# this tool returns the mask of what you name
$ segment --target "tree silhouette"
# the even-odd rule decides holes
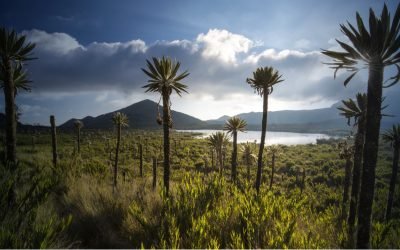
[[[237,135],[238,131],[243,132],[244,132],[245,128],[247,124],[246,121],[238,117],[234,116],[234,117],[229,118],[225,124],[224,129],[228,131],[233,137],[233,149],[231,166],[232,168],[231,172],[232,176],[232,181],[236,183],[237,173]]]
[[[77,136],[77,145],[78,153],[80,153],[80,133],[81,129],[83,126],[83,122],[79,120],[75,120],[74,122],[74,126],[76,130]]]
[[[393,125],[393,127],[385,132],[382,136],[382,139],[386,142],[390,143],[392,147],[393,151],[392,173],[390,183],[387,204],[385,216],[387,221],[391,219],[391,210],[392,210],[395,187],[397,177],[398,169],[399,158],[400,142],[400,126],[398,123],[397,125]]]
[[[256,181],[255,186],[258,194],[261,185],[262,167],[263,152],[264,148],[267,126],[268,99],[268,97],[273,91],[273,86],[278,83],[283,81],[282,77],[277,70],[271,67],[263,67],[265,68],[259,67],[253,74],[253,78],[247,78],[246,81],[263,99],[263,105],[262,128],[261,138],[258,156],[258,160]]]
[[[112,120],[116,127],[117,131],[117,139],[116,150],[114,166],[114,188],[118,187],[117,186],[117,182],[118,164],[119,153],[121,138],[121,131],[122,127],[127,127],[128,125],[128,118],[125,114],[118,112],[117,112],[113,115]]]
[[[347,209],[347,204],[349,197],[349,193],[351,181],[351,173],[352,159],[354,152],[354,148],[353,146],[348,144],[347,141],[343,141],[338,144],[339,154],[340,158],[345,160],[345,174],[343,186],[342,207],[342,211],[341,211],[343,220],[345,217],[346,219]]]
[[[218,132],[212,134],[208,137],[208,141],[211,146],[215,149],[217,156],[217,157],[219,164],[219,169],[220,175],[222,175],[223,165],[223,150],[224,148],[228,143],[229,142],[227,134],[223,132],[218,131]]]
[[[355,220],[357,213],[358,200],[359,196],[361,174],[363,151],[364,147],[365,127],[366,114],[367,102],[367,95],[365,94],[357,93],[356,97],[356,101],[351,99],[342,101],[343,106],[337,108],[341,111],[340,115],[341,115],[348,119],[348,123],[350,126],[351,119],[354,119],[354,126],[357,126],[357,131],[355,137],[354,145],[353,168],[353,174],[351,192],[350,204],[348,220],[349,230],[349,238],[351,243],[350,247],[354,247],[354,232]]]
[[[275,164],[276,156],[278,156],[281,152],[282,150],[280,146],[276,145],[271,145],[273,146],[268,147],[267,152],[269,151],[270,152],[272,156],[271,167],[271,173],[269,189],[272,189],[273,182],[274,178],[275,170]]]
[[[35,44],[25,42],[25,36],[18,35],[15,31],[9,31],[4,28],[0,28],[0,82],[4,92],[5,100],[5,115],[6,122],[5,126],[6,140],[6,160],[15,163],[16,161],[16,129],[17,119],[15,99],[18,89],[29,90],[29,82],[26,78],[26,73],[22,70],[22,66],[25,61],[35,59],[31,57]]]
[[[376,17],[374,11],[370,8],[369,19],[369,31],[367,30],[361,17],[358,12],[356,14],[357,28],[348,22],[347,27],[344,25],[340,25],[342,31],[350,41],[350,45],[337,40],[338,44],[345,50],[342,52],[323,50],[322,53],[332,58],[334,62],[326,63],[335,69],[334,78],[338,70],[346,70],[352,73],[348,76],[344,82],[345,87],[351,80],[361,69],[368,68],[369,72],[368,80],[367,99],[366,127],[365,142],[363,156],[363,167],[360,194],[358,219],[357,248],[370,248],[370,238],[372,209],[375,187],[375,172],[377,160],[379,136],[381,116],[382,88],[391,86],[398,82],[400,78],[400,53],[398,53],[400,42],[400,4],[398,6],[392,22],[386,5],[384,5],[380,18]],[[385,66],[395,65],[398,71],[396,75],[388,79],[389,83],[384,86],[383,78]]]
[[[156,92],[160,93],[163,101],[163,121],[162,119],[164,138],[164,185],[167,196],[169,192],[170,161],[170,148],[169,129],[172,128],[171,106],[170,95],[175,91],[180,97],[182,92],[187,93],[187,86],[179,82],[190,74],[186,71],[180,74],[177,74],[180,67],[180,62],[174,62],[169,58],[162,57],[161,59],[153,57],[153,64],[148,60],[146,60],[148,70],[142,69],[143,72],[150,78],[147,85],[143,86],[146,90],[145,92]]]
[[[242,159],[247,167],[247,176],[249,182],[250,180],[250,170],[251,164],[257,160],[257,156],[253,153],[253,144],[248,142],[245,143],[247,144],[242,145],[241,148],[242,155]]]

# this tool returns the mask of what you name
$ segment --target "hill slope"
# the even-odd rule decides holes
[[[128,116],[129,122],[130,127],[137,129],[153,129],[162,128],[156,123],[157,107],[157,103],[147,99],[142,101],[141,101],[124,108],[95,117],[88,116],[80,120],[84,123],[85,128],[94,129],[109,129],[113,128],[112,117],[114,112],[122,112]],[[207,125],[207,123],[201,120],[177,111],[172,111],[172,113],[174,128],[179,129],[186,129],[205,128]],[[73,128],[75,119],[71,119],[66,122],[59,127],[62,129],[69,130]],[[159,109],[162,113],[162,106],[160,105]]]

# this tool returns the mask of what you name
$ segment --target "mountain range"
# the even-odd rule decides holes
[[[268,111],[268,130],[273,131],[300,132],[311,133],[348,133],[349,127],[346,120],[339,115],[338,107],[341,103],[337,103],[327,108],[307,110],[294,110]],[[121,109],[100,115],[96,117],[88,116],[81,119],[86,129],[113,129],[112,117],[114,112],[122,112],[128,116],[130,127],[136,129],[161,129],[156,120],[158,109],[162,116],[162,106],[150,100],[146,99]],[[172,110],[173,123],[174,129],[221,129],[229,116],[223,116],[217,119],[204,121],[186,114]],[[247,130],[261,130],[262,112],[250,112],[236,115],[247,121]],[[383,112],[394,116],[386,116],[382,118],[381,128],[385,129],[396,123],[400,123],[400,112],[395,106]],[[74,118],[59,126],[60,129],[66,131],[74,129]],[[33,125],[25,125],[18,123],[19,129],[29,130],[35,128]],[[0,113],[0,127],[4,127],[4,115]]]

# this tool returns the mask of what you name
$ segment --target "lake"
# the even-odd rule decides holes
[[[325,134],[307,133],[280,132],[267,131],[266,138],[266,145],[281,144],[288,145],[307,144],[311,144],[309,143],[315,144],[317,139],[328,139],[333,137]],[[261,131],[247,131],[245,132],[238,132],[238,143],[249,142],[253,142],[255,141],[260,142],[261,135]],[[214,133],[222,130],[177,130],[180,132],[186,132],[203,133],[197,138],[205,138]]]

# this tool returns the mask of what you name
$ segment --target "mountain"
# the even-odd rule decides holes
[[[127,115],[129,120],[129,126],[135,129],[153,129],[162,128],[156,123],[157,109],[157,103],[147,99],[124,108],[95,117],[88,116],[80,120],[84,123],[84,128],[95,129],[109,129],[113,128],[112,117],[115,112],[121,112]],[[205,128],[207,127],[207,123],[201,120],[183,113],[172,110],[173,126],[177,129],[192,129]],[[58,127],[65,130],[70,130],[74,128],[74,121],[77,119],[71,119]],[[159,109],[162,116],[162,107],[160,104]]]
[[[343,117],[339,115],[339,111],[337,107],[341,106],[341,102],[333,104],[330,108],[325,108],[309,110],[293,110],[271,111],[268,112],[268,130],[275,131],[302,132],[321,132],[325,133],[340,130],[347,130],[351,127],[347,126],[347,122]],[[235,115],[247,121],[249,131],[250,130],[261,130],[262,112],[250,112],[248,113],[243,113]],[[386,129],[393,125],[392,124],[400,122],[400,111],[394,108],[383,111],[386,113],[395,116],[391,117],[383,117],[381,124],[381,128]],[[230,116],[223,116],[219,118],[205,121],[209,124],[215,127],[219,126],[220,128]]]

